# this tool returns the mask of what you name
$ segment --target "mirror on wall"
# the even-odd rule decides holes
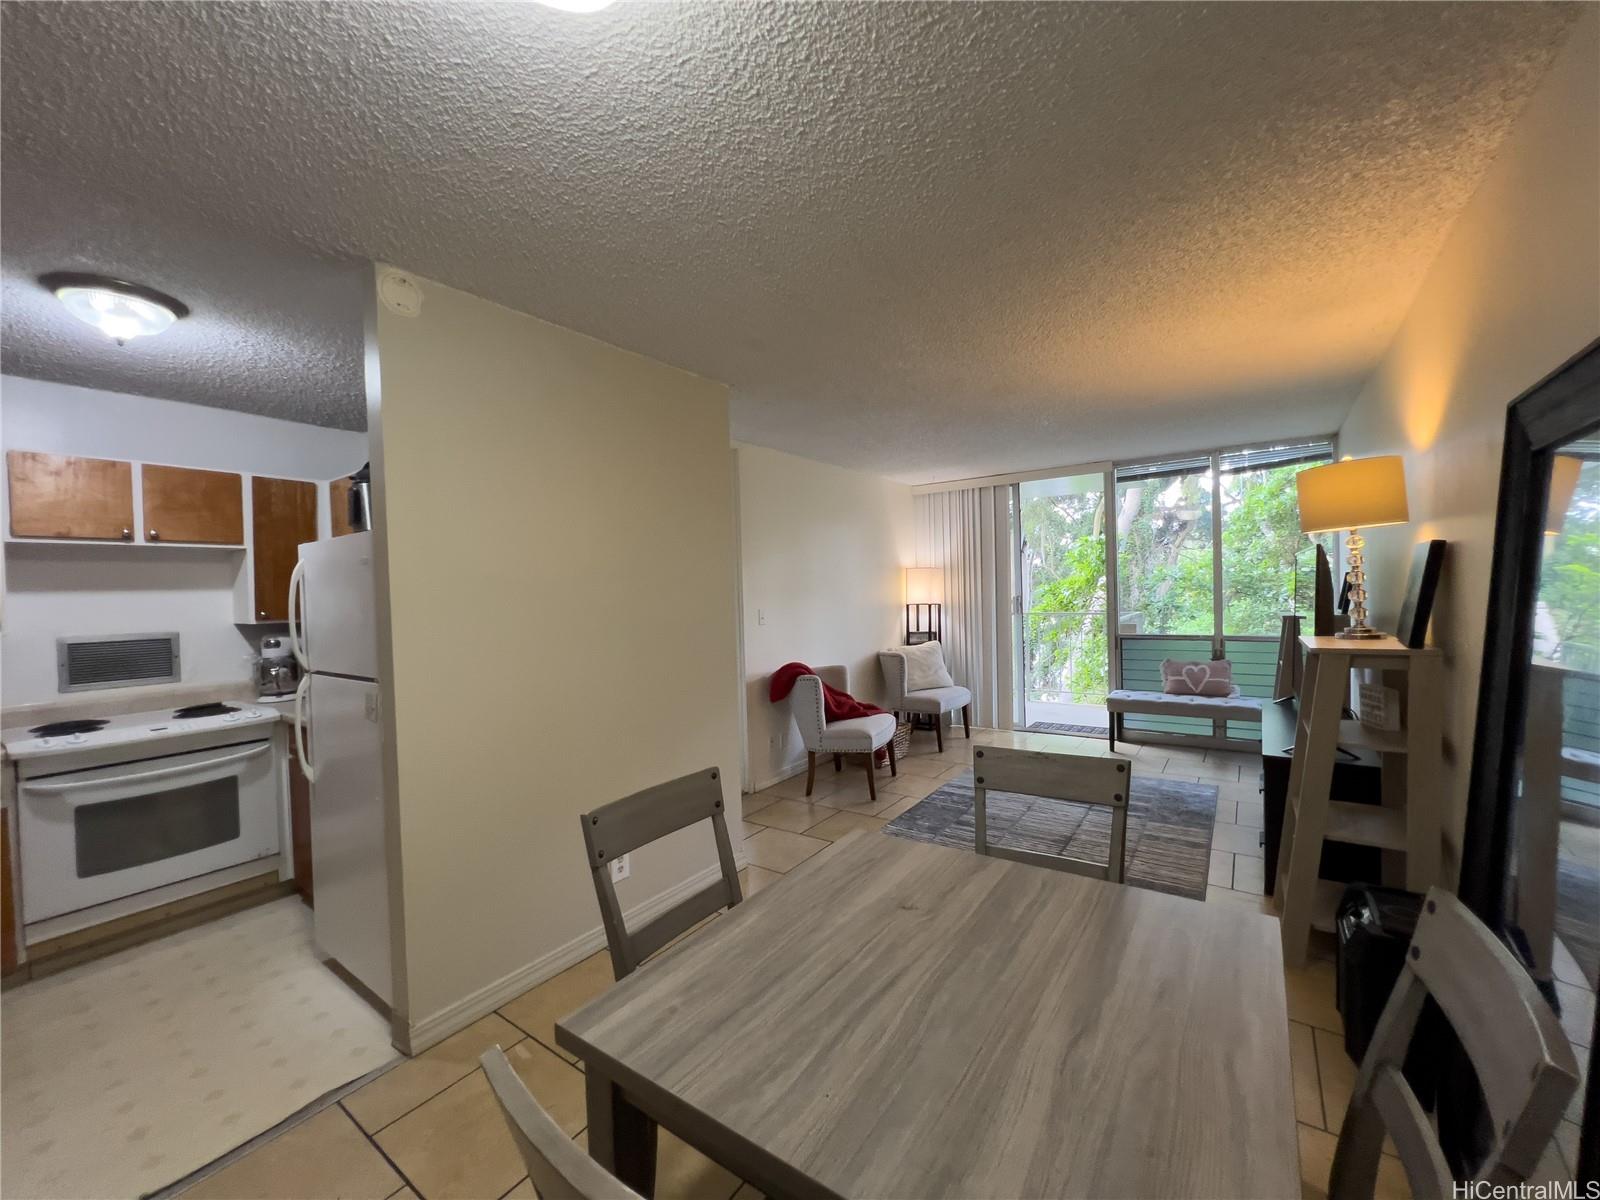
[[[1600,984],[1600,439],[1571,439],[1554,450],[1533,609],[1528,668],[1528,702],[1524,713],[1512,835],[1515,851],[1506,909],[1526,936],[1537,979],[1550,981],[1564,1011],[1593,1011],[1593,997]],[[1582,1042],[1589,1030],[1573,1030]]]
[[[1582,1060],[1594,1036],[1596,993],[1600,986],[1600,437],[1568,439],[1550,455],[1549,489],[1534,588],[1527,668],[1527,702],[1522,713],[1521,754],[1515,773],[1511,836],[1511,866],[1503,901],[1510,923],[1522,933],[1532,972],[1555,1005],[1564,1030]],[[1580,1093],[1558,1127],[1557,1142],[1566,1169],[1577,1172],[1583,1099]]]
[[[1594,1177],[1600,1115],[1594,1067],[1596,995],[1600,988],[1600,347],[1593,347],[1512,404],[1508,410],[1460,892],[1464,900],[1518,952],[1556,1014],[1581,1063],[1587,1063],[1586,1081],[1564,1114],[1556,1135],[1557,1171],[1567,1178]]]

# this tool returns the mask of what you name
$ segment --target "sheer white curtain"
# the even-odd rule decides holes
[[[946,660],[956,681],[973,691],[973,724],[1002,728],[1012,727],[1012,655],[1010,631],[1011,561],[1009,526],[1010,487],[1004,485],[927,493],[913,497],[917,565],[944,568],[943,632]]]

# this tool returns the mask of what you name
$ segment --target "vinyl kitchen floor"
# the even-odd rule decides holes
[[[322,1095],[395,1060],[387,1022],[320,963],[311,945],[311,912],[292,896],[19,986],[0,1002],[3,1128],[0,1162],[0,1194],[36,1200],[139,1196],[172,1183],[279,1123]]]

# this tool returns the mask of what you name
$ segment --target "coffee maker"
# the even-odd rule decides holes
[[[298,685],[301,675],[299,664],[292,654],[286,639],[276,636],[264,636],[260,643],[260,654],[256,663],[256,681],[260,700],[270,700],[293,695]]]

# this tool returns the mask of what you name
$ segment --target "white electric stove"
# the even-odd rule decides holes
[[[146,893],[156,900],[171,885],[278,855],[280,848],[280,780],[272,729],[280,714],[260,704],[212,704],[101,719],[54,723],[11,732],[2,741],[17,770],[17,824],[25,927]]]
[[[231,734],[254,726],[268,725],[279,719],[279,712],[262,704],[226,704],[201,705],[122,715],[108,718],[50,723],[8,731],[2,740],[6,753],[15,761],[78,756],[89,750],[140,743],[160,743],[188,739],[195,735]]]

